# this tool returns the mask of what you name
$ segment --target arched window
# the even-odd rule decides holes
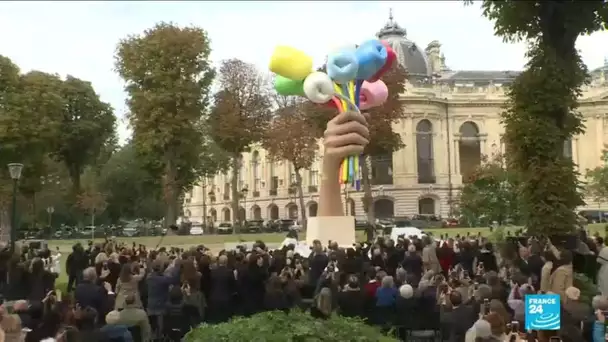
[[[421,198],[418,203],[419,205],[419,214],[424,215],[435,215],[435,200],[427,197],[428,198]]]
[[[287,206],[288,218],[291,219],[297,219],[298,217],[298,206],[294,203],[289,203]]]
[[[419,122],[416,127],[416,141],[417,161],[418,183],[423,184],[431,184],[436,182],[434,171],[433,146],[433,128],[431,122],[425,119]]]
[[[271,204],[268,209],[269,213],[269,217],[271,220],[275,220],[279,219],[279,209],[277,205],[275,204]]]
[[[254,220],[261,220],[262,218],[261,209],[258,205],[254,205],[252,208],[253,216]]]
[[[252,154],[251,164],[253,177],[253,197],[259,197],[260,178],[259,175],[260,175],[259,170],[259,152],[255,150]]]
[[[223,211],[223,218],[224,222],[231,222],[231,213],[229,208],[224,208]]]
[[[375,201],[373,205],[375,217],[379,219],[388,219],[388,218],[392,219],[394,216],[394,202],[391,200],[386,198],[382,198]]]
[[[212,223],[217,222],[217,212],[216,210],[212,208],[210,211],[210,215],[212,222]]]
[[[481,150],[478,126],[474,122],[468,121],[461,125],[459,130],[460,134],[459,149],[459,156],[460,172],[463,182],[468,183],[476,170],[481,165]]]
[[[316,217],[317,215],[318,208],[318,204],[315,202],[311,202],[309,205],[309,212],[308,216],[311,217]]]

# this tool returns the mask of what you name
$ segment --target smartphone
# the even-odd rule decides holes
[[[517,321],[512,321],[511,324],[511,333],[518,334],[519,332],[519,322]]]

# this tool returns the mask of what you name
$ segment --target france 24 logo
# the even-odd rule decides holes
[[[535,295],[525,295],[525,330],[559,330],[561,327],[561,309],[560,296],[556,294],[539,294]]]

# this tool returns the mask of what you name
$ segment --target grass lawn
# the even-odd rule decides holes
[[[183,248],[203,244],[218,250],[222,249],[225,243],[231,243],[261,240],[269,244],[277,244],[282,242],[285,238],[285,233],[261,233],[263,234],[219,235],[181,236],[166,236],[161,240],[161,236],[151,237],[136,237],[134,238],[120,237],[115,240],[131,243],[142,244],[149,248],[153,248],[161,242],[161,246],[170,246]],[[49,247],[53,249],[58,247],[62,254],[61,260],[62,271],[56,282],[57,287],[65,292],[67,284],[67,275],[65,272],[65,260],[67,256],[71,251],[71,246],[78,242],[85,244],[89,239],[72,239],[70,240],[48,240]],[[448,234],[451,238],[458,234],[463,235],[469,234],[474,235],[480,234],[485,236],[490,234],[490,229],[486,227],[476,228],[451,228],[425,229],[425,231],[431,233],[436,236],[443,234]],[[599,232],[603,237],[604,233],[604,224],[591,224],[586,227],[591,235]],[[357,231],[357,240],[361,241],[365,239],[365,235],[363,231]],[[521,227],[514,226],[505,228],[513,232]],[[302,241],[305,237],[305,233],[300,233],[299,237]],[[103,239],[95,239],[96,242],[103,242]]]

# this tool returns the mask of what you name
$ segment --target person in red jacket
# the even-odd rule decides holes
[[[454,266],[455,258],[455,253],[450,245],[447,241],[443,241],[442,244],[437,253],[440,265],[445,276],[447,276],[450,269]]]

